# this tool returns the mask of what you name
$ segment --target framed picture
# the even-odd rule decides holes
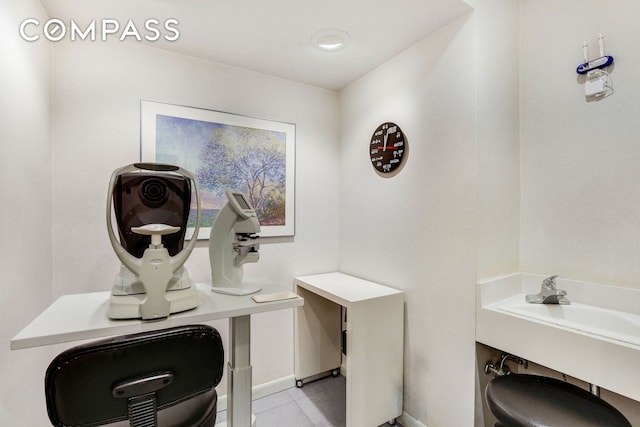
[[[295,232],[294,212],[295,200],[295,125],[216,111],[142,100],[141,105],[141,161],[172,164],[185,168],[197,176],[201,195],[202,217],[198,239],[208,239],[215,216],[226,204],[225,190],[236,190],[242,192],[253,205],[261,225],[261,237],[293,236]],[[193,198],[187,237],[192,238],[196,215],[195,195]]]

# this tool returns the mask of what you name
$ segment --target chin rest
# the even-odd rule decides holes
[[[45,391],[48,415],[54,426],[98,426],[102,425],[125,426],[169,426],[178,427],[215,426],[217,395],[215,389],[223,376],[224,358],[222,341],[217,329],[203,325],[191,325],[110,338],[74,347],[60,354],[50,364],[45,375]]]
[[[500,422],[495,426],[520,427],[627,427],[631,427],[630,423],[619,411],[602,399],[575,385],[555,379],[541,376],[517,374],[510,374],[491,380],[485,390],[486,400],[491,411]]]

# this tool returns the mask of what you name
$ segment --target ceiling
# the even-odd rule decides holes
[[[116,19],[121,26],[121,32],[108,37],[117,38],[131,19],[142,37],[149,34],[144,25],[148,19],[154,18],[162,23],[169,19],[178,19],[179,39],[170,43],[161,37],[174,35],[163,30],[160,40],[145,43],[161,48],[332,90],[339,90],[350,83],[422,39],[432,32],[472,9],[461,0],[41,0],[50,18],[58,18],[69,26],[72,19],[82,30],[95,19],[98,29],[104,19]],[[311,40],[316,31],[337,27],[350,35],[350,41],[342,50],[325,52],[312,45]],[[126,39],[135,41],[134,36]]]

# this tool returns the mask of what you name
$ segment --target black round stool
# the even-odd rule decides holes
[[[615,408],[600,398],[577,386],[556,379],[534,375],[510,374],[491,380],[485,390],[486,401],[492,413],[500,421],[495,426],[518,427],[631,427],[629,421]]]

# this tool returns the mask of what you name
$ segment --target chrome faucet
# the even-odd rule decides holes
[[[559,304],[566,305],[571,303],[566,297],[566,291],[557,289],[555,280],[560,276],[554,275],[544,279],[541,284],[541,291],[537,294],[530,294],[526,295],[526,302],[536,304]]]

